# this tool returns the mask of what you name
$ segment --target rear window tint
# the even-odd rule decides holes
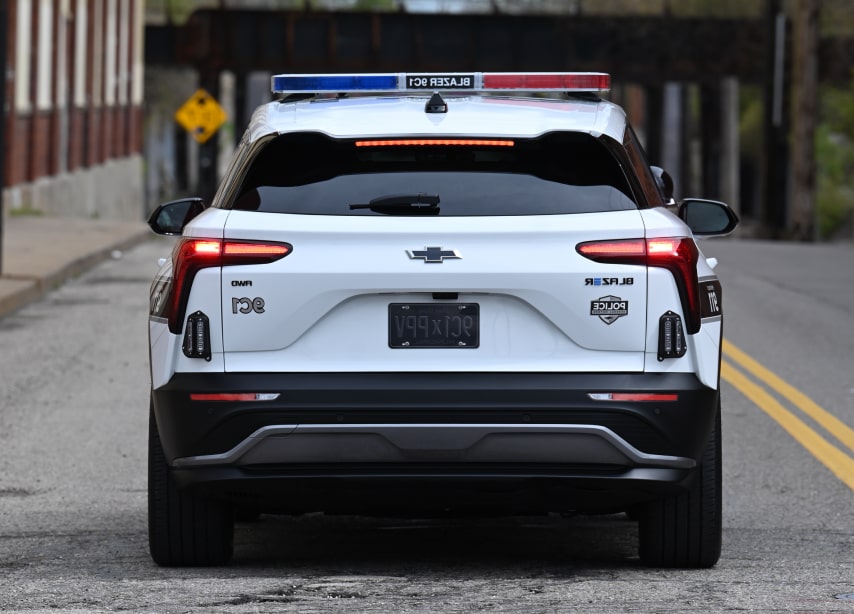
[[[584,133],[552,133],[536,139],[514,139],[511,147],[486,144],[357,146],[354,140],[336,140],[314,133],[293,133],[274,138],[259,153],[251,164],[233,205],[234,209],[282,213],[324,215],[368,215],[407,214],[398,210],[393,212],[351,207],[395,195],[438,195],[439,205],[430,213],[442,216],[494,216],[568,214],[637,209],[620,164],[599,140]]]

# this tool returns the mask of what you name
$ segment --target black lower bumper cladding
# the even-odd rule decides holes
[[[468,373],[233,373],[199,374],[178,373],[167,385],[153,392],[157,424],[168,459],[223,454],[260,429],[273,425],[444,424],[593,425],[605,427],[643,453],[698,459],[712,425],[718,401],[718,391],[705,386],[691,373],[652,374]],[[190,393],[214,393],[262,392],[280,394],[274,401],[191,401]],[[679,400],[647,402],[592,400],[589,393],[625,393],[676,393]]]

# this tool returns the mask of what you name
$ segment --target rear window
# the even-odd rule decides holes
[[[233,209],[296,214],[329,215],[392,215],[425,214],[445,216],[502,216],[568,214],[637,209],[620,164],[599,140],[584,133],[552,133],[536,139],[514,139],[497,144],[473,139],[461,144],[457,137],[445,139],[456,143],[397,139],[398,144],[332,139],[316,133],[290,133],[273,139],[261,150],[249,168],[233,205]],[[420,206],[421,201],[431,202],[431,207]],[[380,206],[368,206],[372,201]]]

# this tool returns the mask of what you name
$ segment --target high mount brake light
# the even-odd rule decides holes
[[[475,147],[479,146],[494,147],[512,147],[516,144],[513,140],[495,139],[393,139],[389,140],[367,140],[354,142],[356,147],[381,147],[404,146],[468,146]]]
[[[272,76],[271,91],[276,94],[321,93],[365,93],[435,91],[518,91],[597,92],[610,90],[610,75],[603,73],[574,72],[489,73],[481,72],[465,73],[380,73],[358,74],[283,74]]]
[[[173,251],[173,284],[167,299],[168,303],[163,315],[167,319],[170,332],[180,335],[192,283],[197,273],[204,268],[227,266],[270,263],[280,259],[291,253],[292,245],[285,243],[238,241],[228,240],[183,238],[177,243]]]
[[[672,273],[679,293],[686,322],[687,334],[696,334],[700,329],[701,311],[697,265],[699,252],[693,240],[686,237],[668,237],[664,238],[593,241],[577,244],[576,249],[580,255],[598,262],[620,264],[631,264],[668,269]]]

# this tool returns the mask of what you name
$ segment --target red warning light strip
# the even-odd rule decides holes
[[[535,90],[598,91],[606,91],[610,89],[610,75],[603,73],[483,73],[483,90],[499,90],[503,89],[516,90]]]
[[[407,146],[476,146],[499,147],[513,147],[515,144],[513,140],[466,139],[399,139],[395,140],[378,140],[356,141],[354,146],[359,147]]]

